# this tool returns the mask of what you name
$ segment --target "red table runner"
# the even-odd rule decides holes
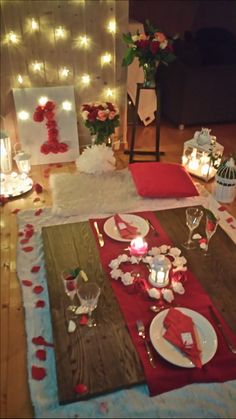
[[[236,355],[230,352],[222,336],[213,325],[209,310],[209,305],[213,305],[211,300],[193,274],[188,269],[187,274],[187,279],[184,284],[185,294],[181,295],[175,293],[175,298],[174,303],[196,311],[201,314],[211,322],[217,334],[218,340],[218,347],[214,357],[200,369],[196,368],[184,368],[173,365],[165,360],[153,349],[156,366],[154,370],[149,362],[143,341],[138,335],[136,325],[137,319],[142,319],[146,327],[147,333],[154,315],[150,310],[150,305],[157,301],[148,296],[147,292],[140,291],[133,286],[126,286],[119,280],[115,280],[111,278],[111,284],[124,316],[134,344],[142,362],[144,369],[150,395],[153,396],[182,387],[188,384],[200,382],[221,382],[233,379],[236,379]],[[109,275],[111,270],[108,266],[111,260],[116,258],[123,253],[128,244],[127,242],[118,242],[105,235],[105,245],[101,248],[97,241],[102,264],[105,270]],[[163,244],[172,245],[172,243],[153,212],[134,213],[150,220],[159,233],[158,237],[154,236],[150,230],[145,239],[148,243],[149,248]],[[214,309],[222,321],[228,334],[236,346],[236,337],[224,321],[224,320],[214,306]],[[103,226],[107,218],[96,220],[101,231],[103,231]],[[90,224],[96,238],[97,239],[93,224],[94,220],[90,220]]]

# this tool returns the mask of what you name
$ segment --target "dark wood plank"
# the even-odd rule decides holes
[[[96,244],[88,222],[78,223],[46,227],[42,230],[51,314],[54,339],[59,403],[64,404],[79,400],[74,391],[75,384],[84,383],[88,388],[88,392],[84,398],[126,387],[145,381],[141,364],[125,324],[124,319],[108,279],[101,266]],[[79,265],[87,274],[89,278],[97,282],[102,289],[98,306],[94,313],[98,327],[90,329],[78,324],[75,332],[70,335],[67,331],[68,320],[66,307],[69,303],[60,276],[61,271],[66,268],[74,267]]]
[[[182,249],[182,254],[187,258],[188,264],[188,268],[192,271],[212,300],[214,304],[220,312],[232,330],[236,333],[236,302],[235,298],[236,294],[236,247],[234,243],[224,231],[218,226],[217,230],[211,239],[209,246],[209,256],[204,256],[202,250],[187,250],[180,246],[186,240],[188,233],[188,229],[185,223],[185,208],[178,208],[169,210],[157,211],[156,215],[158,219],[174,244]],[[204,237],[205,217],[203,217],[200,225],[197,231]]]

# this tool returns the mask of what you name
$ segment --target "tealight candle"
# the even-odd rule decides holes
[[[159,255],[154,258],[153,265],[152,265],[150,270],[149,281],[153,287],[161,288],[167,286],[169,282],[169,271],[171,267],[171,264],[169,260],[163,255]]]
[[[138,236],[131,241],[129,249],[132,256],[142,256],[145,254],[146,254],[148,246],[147,242],[143,240],[144,239],[140,236]]]

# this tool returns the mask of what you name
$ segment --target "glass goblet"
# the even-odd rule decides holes
[[[205,256],[209,255],[208,248],[209,250],[209,241],[216,231],[217,227],[219,223],[219,218],[212,219],[212,217],[207,214],[206,215],[206,221],[205,230],[207,241],[205,244],[203,251]]]
[[[73,303],[76,294],[77,286],[77,281],[79,276],[79,272],[77,275],[76,270],[77,269],[66,269],[62,271],[61,276],[64,285],[64,289],[66,294],[70,299],[71,303],[72,304],[67,307],[67,309],[73,312],[75,312],[78,306],[74,304]]]
[[[92,314],[93,310],[97,307],[98,299],[100,295],[101,290],[99,286],[94,282],[85,282],[78,287],[77,291],[77,295],[80,301],[82,307],[86,309],[88,313],[88,320],[87,325],[88,327],[92,327],[96,326],[96,322],[94,318],[92,318]]]
[[[192,249],[196,248],[196,242],[195,244],[192,240],[192,236],[193,230],[197,228],[199,225],[203,215],[203,211],[200,209],[195,207],[191,207],[186,209],[186,225],[188,226],[189,230],[189,235],[187,241],[183,243],[183,247],[185,247],[187,249]]]

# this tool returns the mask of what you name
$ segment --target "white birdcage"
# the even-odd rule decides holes
[[[224,161],[219,167],[217,171],[215,181],[214,196],[217,201],[224,203],[232,203],[236,196],[236,167],[235,162],[233,157],[231,157]]]

